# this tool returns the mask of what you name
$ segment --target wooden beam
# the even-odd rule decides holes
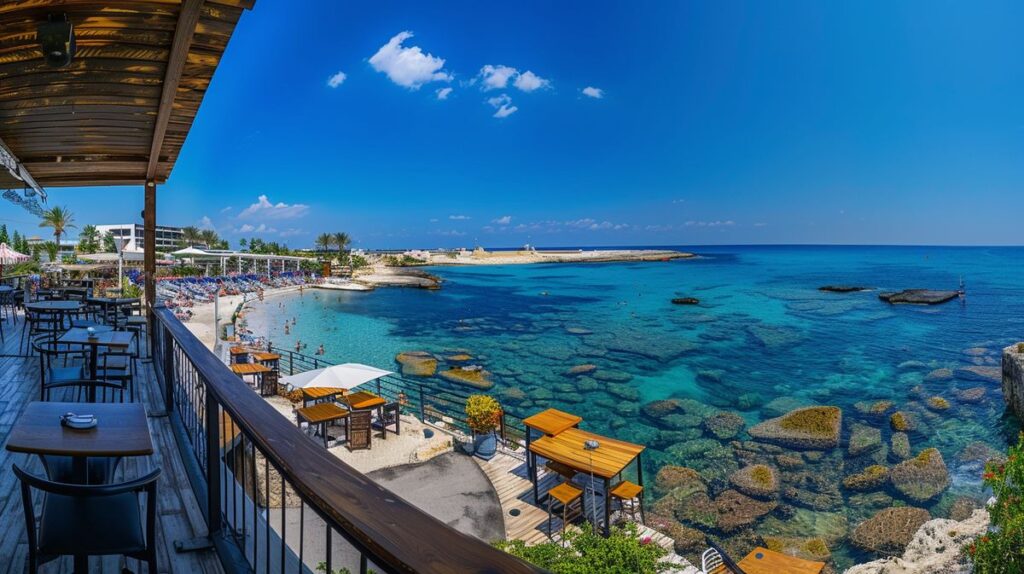
[[[160,159],[160,155],[178,87],[199,19],[203,0],[183,0],[179,13],[178,20],[164,78],[160,102],[155,123],[146,174],[146,180],[155,180]],[[147,183],[147,193],[149,188]]]
[[[156,247],[155,243],[156,237],[155,231],[156,223],[156,182],[151,179],[145,183],[143,216],[144,272],[144,286],[147,316],[151,316],[151,311],[155,302]],[[154,333],[151,327],[150,333]]]

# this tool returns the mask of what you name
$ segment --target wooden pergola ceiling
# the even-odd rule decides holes
[[[243,11],[252,7],[255,0],[61,0],[1,0],[0,5],[0,146],[5,147],[40,186],[140,185],[148,181],[163,183],[169,176],[229,40]],[[73,25],[78,50],[69,66],[58,68],[47,66],[37,39],[36,27],[51,15],[67,15]],[[7,169],[0,169],[0,189],[20,189],[26,184],[11,176]]]

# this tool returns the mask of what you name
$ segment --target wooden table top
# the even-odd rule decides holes
[[[260,374],[272,371],[273,370],[264,365],[256,363],[242,363],[238,364],[234,364],[230,365],[231,370],[236,374],[241,375],[245,375]]]
[[[320,403],[313,406],[297,409],[296,414],[305,421],[311,424],[318,424],[335,420],[349,416],[350,412],[333,403]]]
[[[304,396],[311,399],[318,399],[330,397],[348,392],[344,389],[331,387],[311,387],[301,389]]]
[[[88,457],[105,456],[137,456],[153,454],[154,450],[144,407],[141,403],[96,403],[30,402],[12,428],[6,446],[8,451],[37,454]],[[94,414],[98,419],[98,424],[94,429],[80,430],[63,427],[60,423],[60,416],[68,412],[79,414]]]
[[[281,359],[281,355],[275,353],[265,352],[255,352],[250,355],[257,361],[263,362],[270,361],[276,361]]]
[[[82,307],[82,303],[78,301],[71,301],[54,300],[50,301],[37,301],[24,304],[26,308],[32,311],[77,311]]]
[[[230,348],[230,355],[244,355],[250,353],[249,349],[243,347],[239,347],[235,346]]]
[[[86,328],[72,328],[58,338],[57,343],[80,345],[97,346],[120,348],[125,348],[129,347],[133,338],[133,334],[129,332],[119,331],[107,331],[97,330],[91,339]]]
[[[592,469],[594,475],[610,479],[619,474],[642,453],[645,447],[595,434],[575,428],[570,428],[554,436],[545,436],[531,443],[530,450],[539,456],[562,463],[579,472],[590,474]],[[584,448],[584,442],[593,439],[601,443],[597,449],[589,451]]]
[[[790,574],[819,574],[825,566],[823,562],[809,561],[772,551],[762,547],[758,547],[736,564],[747,574],[775,574],[783,572]]]
[[[379,396],[367,391],[360,391],[348,395],[343,398],[353,410],[360,410],[376,408],[385,404],[386,400]]]
[[[546,410],[533,415],[523,420],[524,424],[529,427],[548,435],[556,435],[564,431],[577,425],[582,421],[581,417],[552,408]]]

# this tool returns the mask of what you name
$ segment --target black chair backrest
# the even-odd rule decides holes
[[[85,396],[84,401],[89,403],[106,402],[108,389],[111,393],[111,398],[118,397],[118,402],[124,402],[125,384],[110,381],[82,379],[62,380],[57,382],[44,384],[43,389],[44,401],[50,401],[54,392],[64,389],[83,391]],[[57,400],[62,400],[63,396],[57,396]],[[98,391],[103,391],[101,395]]]

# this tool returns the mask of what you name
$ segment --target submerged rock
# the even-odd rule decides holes
[[[459,367],[454,367],[445,371],[441,371],[437,374],[445,380],[456,383],[471,386],[478,389],[487,390],[493,387],[494,383],[490,380],[488,372],[482,369],[470,369]]]
[[[851,457],[854,457],[877,450],[882,446],[880,429],[860,424],[854,424],[848,446],[848,452]]]
[[[957,291],[947,291],[923,289],[908,289],[899,292],[891,293],[879,293],[879,299],[891,304],[919,304],[934,305],[943,303],[957,298],[961,294]]]
[[[916,421],[910,413],[903,411],[897,411],[890,416],[890,425],[893,431],[900,432],[905,432],[914,430],[916,427]]]
[[[703,421],[704,428],[712,435],[720,440],[725,440],[733,438],[742,430],[745,425],[744,419],[735,413],[723,411],[710,416]]]
[[[973,404],[982,402],[985,397],[986,391],[985,387],[974,387],[956,392],[956,396],[959,401],[966,403]]]
[[[917,456],[894,466],[890,472],[890,479],[897,490],[905,497],[915,502],[924,502],[936,497],[944,491],[950,484],[948,471],[939,451],[934,448],[927,448]]]
[[[892,507],[881,510],[871,518],[857,526],[852,533],[851,542],[856,546],[864,550],[878,553],[887,554],[902,552],[913,538],[919,527],[930,519],[928,511],[924,509],[911,507]]]
[[[803,337],[800,332],[794,329],[786,327],[779,327],[755,324],[747,327],[748,333],[763,346],[769,349],[774,349],[791,346],[803,340]]]
[[[675,552],[680,554],[701,551],[707,547],[706,535],[699,530],[685,526],[673,517],[669,517],[656,514],[647,514],[646,519],[646,525],[658,531],[672,539]]]
[[[437,360],[432,354],[422,351],[409,351],[397,354],[395,360],[401,365],[402,374],[408,376],[421,376],[426,377],[433,376],[436,372],[438,364]]]
[[[730,475],[729,482],[737,491],[752,497],[764,499],[771,499],[776,496],[779,488],[779,480],[775,469],[769,466],[761,464],[756,464],[742,468]]]
[[[866,468],[861,472],[849,476],[843,480],[843,487],[849,490],[860,491],[874,490],[883,486],[889,477],[889,473],[887,468],[881,465],[873,465]]]
[[[657,473],[655,479],[655,492],[667,493],[673,490],[684,497],[694,493],[707,491],[707,486],[704,480],[698,472],[690,468],[676,465],[665,465]]]
[[[1000,382],[1002,379],[1002,368],[995,366],[983,366],[973,365],[956,369],[955,374],[962,379],[990,382]]]
[[[818,450],[834,448],[838,445],[842,418],[840,408],[831,406],[811,407],[794,410],[785,415],[762,422],[749,429],[748,433],[754,438],[793,448],[813,449]]]
[[[819,291],[838,293],[846,293],[864,291],[869,290],[868,287],[845,285],[826,285],[818,288]]]
[[[934,411],[938,412],[947,411],[950,407],[950,403],[945,398],[937,396],[928,398],[925,404],[928,408]]]
[[[904,460],[910,458],[911,454],[911,448],[908,435],[903,432],[894,432],[891,438],[891,453],[895,456],[897,460]]]
[[[714,500],[714,505],[719,515],[717,523],[719,529],[726,533],[731,533],[751,525],[763,516],[775,509],[777,502],[773,501],[762,501],[745,495],[735,490],[726,490]]]
[[[564,374],[565,376],[574,377],[590,374],[596,371],[599,368],[593,364],[582,364],[574,366],[567,370]]]
[[[679,305],[696,305],[700,303],[699,299],[692,297],[678,297],[671,300],[672,304]]]

